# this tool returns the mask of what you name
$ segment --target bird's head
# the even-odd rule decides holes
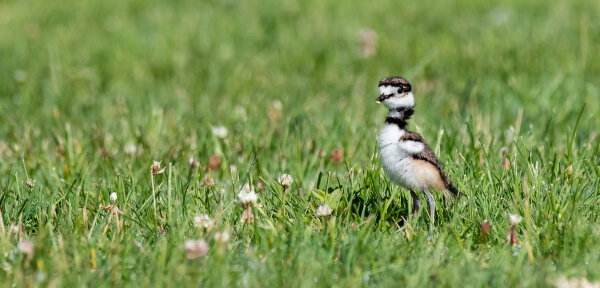
[[[401,77],[394,76],[382,79],[379,83],[379,89],[380,97],[376,101],[378,104],[383,103],[388,109],[393,110],[401,108],[410,108],[414,107],[414,100],[412,92],[411,85],[407,80]]]

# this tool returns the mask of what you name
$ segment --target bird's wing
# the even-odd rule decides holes
[[[406,144],[419,143],[423,146],[417,153],[412,154],[413,158],[426,161],[434,165],[440,169],[442,169],[442,166],[438,159],[430,148],[419,134],[411,132],[406,132],[400,139],[401,144],[408,143]],[[409,145],[404,145],[407,146]]]
[[[431,149],[426,145],[424,145],[424,147],[423,151],[417,154],[413,155],[414,158],[417,159],[426,161],[436,166],[439,170],[443,170],[443,167],[439,160]]]
[[[412,154],[412,157],[417,160],[422,160],[430,163],[436,167],[444,184],[445,188],[452,192],[456,197],[459,193],[443,170],[443,166],[439,160],[434,153],[419,134],[408,132],[400,138],[400,142],[404,141],[407,142],[415,142],[422,143],[423,149],[418,153]]]

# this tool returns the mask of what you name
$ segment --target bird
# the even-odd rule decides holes
[[[411,85],[404,77],[392,76],[380,80],[378,88],[380,96],[376,100],[376,104],[382,104],[390,110],[377,138],[383,169],[393,182],[410,191],[413,202],[413,217],[417,216],[421,206],[420,200],[415,191],[421,191],[426,195],[429,208],[430,223],[429,228],[433,231],[435,206],[435,199],[432,192],[440,192],[447,196],[458,196],[459,192],[445,172],[442,165],[434,153],[427,144],[421,135],[410,131],[406,128],[407,122],[413,114],[415,105]]]

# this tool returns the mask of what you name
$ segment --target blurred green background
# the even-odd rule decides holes
[[[193,284],[249,286],[312,286],[427,285],[462,286],[467,278],[472,285],[535,286],[548,284],[561,277],[600,277],[591,264],[599,265],[600,225],[598,215],[599,180],[600,36],[600,1],[378,1],[115,1],[4,1],[0,1],[0,207],[6,227],[13,224],[22,226],[20,239],[33,239],[37,249],[32,264],[25,267],[26,259],[12,256],[19,240],[3,232],[0,243],[4,265],[0,278],[19,285],[189,285]],[[375,104],[377,81],[391,75],[404,76],[412,83],[417,107],[410,128],[423,134],[445,163],[452,180],[471,197],[438,212],[439,231],[429,243],[425,215],[415,228],[416,238],[404,237],[407,227],[397,224],[409,212],[407,192],[391,184],[380,169],[375,138],[387,111]],[[193,215],[206,212],[219,221],[218,227],[232,232],[232,251],[223,260],[213,253],[201,265],[186,262],[181,246],[185,238],[213,237],[190,226]],[[253,230],[241,229],[235,195],[244,181],[267,184],[260,197],[266,213]],[[154,159],[171,165],[172,178],[159,178],[161,196],[176,194],[159,208],[166,235],[155,234],[148,169]],[[309,195],[317,188],[321,191],[345,191],[329,237],[312,215],[318,202]],[[129,225],[125,232],[102,234],[109,215],[97,208],[116,190]],[[525,216],[524,248],[514,253],[504,242],[509,212]],[[278,215],[280,191],[274,181],[284,171],[295,177],[294,196],[289,199],[291,222]],[[495,224],[489,247],[478,247],[479,224],[486,218]],[[111,248],[99,255],[99,270],[91,269],[90,250]],[[210,155],[219,155],[224,163],[214,173],[207,169]],[[500,148],[506,147],[513,169],[502,170]],[[344,152],[343,163],[337,164],[329,158],[334,148]],[[210,131],[217,126],[227,127],[229,134],[221,140]],[[198,172],[187,171],[190,156],[202,163]],[[257,254],[269,256],[273,263],[260,266]],[[214,178],[215,188],[202,186],[205,176]],[[32,192],[21,184],[28,179],[37,180]],[[73,250],[59,252],[58,239]],[[135,241],[150,250],[130,248]],[[338,256],[344,258],[343,264],[329,263]],[[377,224],[369,225],[368,215],[377,217]],[[532,210],[522,202],[531,195]],[[574,129],[585,102],[578,128]]]
[[[259,127],[266,121],[265,112],[274,99],[281,100],[290,116],[300,116],[324,125],[306,124],[314,128],[330,128],[334,120],[349,128],[356,126],[374,128],[381,122],[382,108],[373,105],[377,80],[388,75],[403,75],[415,85],[421,123],[460,122],[473,117],[480,118],[488,129],[501,131],[511,125],[519,109],[523,109],[525,123],[537,124],[539,132],[548,121],[553,125],[563,125],[579,111],[583,102],[591,103],[588,112],[598,108],[598,49],[599,25],[595,18],[600,9],[595,1],[534,1],[491,4],[468,1],[398,3],[382,1],[342,4],[335,1],[192,1],[3,1],[1,8],[0,52],[2,58],[1,85],[3,122],[14,122],[15,131],[27,125],[40,128],[64,122],[78,122],[84,128],[94,122],[119,126],[123,115],[138,126],[149,119],[153,110],[162,109],[170,123],[188,131],[199,130],[202,124],[233,124],[235,107],[243,107],[252,126]],[[363,59],[359,40],[360,29],[370,29],[377,34],[376,54]],[[597,118],[588,113],[585,123],[599,125]],[[335,134],[341,141],[366,142],[347,139],[346,134]],[[194,121],[199,126],[177,124],[181,121]],[[256,128],[245,127],[250,134],[261,134]],[[462,127],[444,127],[457,131]],[[319,117],[324,114],[337,117]]]

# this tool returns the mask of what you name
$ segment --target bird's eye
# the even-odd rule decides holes
[[[402,94],[403,92],[403,87],[400,87],[397,91],[398,94]]]

